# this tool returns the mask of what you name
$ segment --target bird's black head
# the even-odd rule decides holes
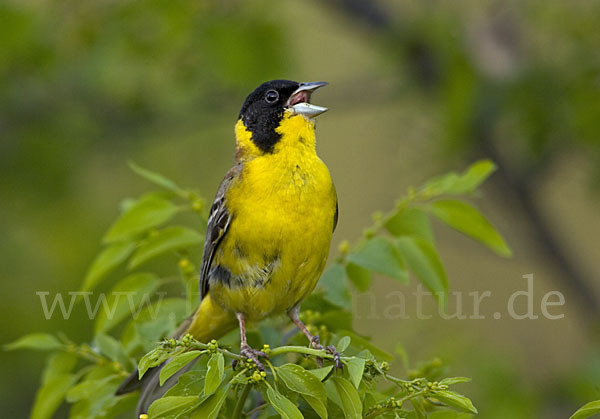
[[[323,112],[327,109],[309,104],[311,92],[328,83],[323,82],[303,83],[287,80],[273,80],[264,83],[259,86],[247,97],[240,111],[239,117],[243,122],[248,131],[252,132],[252,140],[260,150],[266,153],[271,153],[275,145],[282,136],[276,130],[284,115],[286,108],[291,108],[295,113],[304,115],[311,118]]]

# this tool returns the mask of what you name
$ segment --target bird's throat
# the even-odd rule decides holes
[[[297,154],[299,158],[303,158],[307,155],[316,155],[315,147],[316,143],[315,136],[315,127],[313,121],[301,115],[296,115],[287,109],[274,133],[278,138],[277,142],[268,151],[260,147],[253,138],[254,133],[247,128],[240,118],[235,126],[236,144],[236,161],[247,161],[261,156],[286,154],[290,157]]]

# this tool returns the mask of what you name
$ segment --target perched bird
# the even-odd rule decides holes
[[[210,211],[200,275],[201,302],[196,312],[181,325],[175,337],[188,333],[203,342],[218,338],[239,325],[241,355],[251,359],[262,369],[260,359],[267,355],[250,347],[246,340],[246,322],[255,322],[276,314],[286,313],[316,348],[323,349],[318,337],[311,334],[299,318],[299,305],[314,289],[326,263],[332,235],[337,223],[338,210],[336,193],[328,168],[317,155],[314,118],[328,109],[310,103],[311,94],[327,82],[300,83],[286,80],[273,80],[262,84],[247,97],[242,107],[235,128],[236,146],[234,167],[223,178]],[[140,382],[135,371],[122,385],[116,394],[122,394],[141,387],[142,391],[138,405],[138,414],[146,412],[150,404],[176,382],[176,375],[162,386],[158,386],[160,366],[146,373]],[[335,359],[339,364],[339,355],[334,347],[327,347]]]

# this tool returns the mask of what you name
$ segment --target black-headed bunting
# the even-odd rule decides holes
[[[236,146],[234,167],[223,178],[210,211],[200,275],[201,302],[195,313],[182,324],[176,335],[192,334],[196,339],[205,342],[218,338],[239,325],[241,341],[241,353],[262,368],[260,360],[265,354],[249,346],[246,340],[246,322],[256,322],[274,314],[286,313],[316,348],[322,348],[317,336],[313,336],[299,319],[299,305],[314,289],[325,266],[333,232],[337,222],[337,202],[336,193],[328,168],[317,155],[314,118],[328,109],[310,103],[311,94],[327,82],[302,83],[286,80],[274,80],[262,84],[247,97],[242,107],[235,128]],[[159,366],[138,381],[136,373],[120,387],[119,394],[142,387],[137,414],[146,412],[152,401],[164,394],[169,387],[169,381],[159,387]],[[339,360],[335,347],[328,350]],[[170,379],[172,385],[177,381],[175,376]]]

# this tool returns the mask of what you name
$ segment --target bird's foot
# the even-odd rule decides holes
[[[337,350],[335,346],[331,345],[325,347],[326,352],[332,355],[333,355],[333,360],[336,367],[343,370],[343,364],[341,361],[341,356],[339,352]]]
[[[248,359],[253,362],[260,371],[264,371],[264,365],[259,361],[259,357],[263,358],[268,359],[268,355],[264,352],[252,348],[248,345],[243,345],[240,350],[240,355]],[[237,362],[235,362],[234,369],[237,364]]]
[[[329,354],[333,356],[333,361],[336,367],[336,368],[343,369],[343,365],[341,361],[341,356],[337,350],[334,345],[324,346],[320,343],[319,336],[314,335],[311,340],[311,344],[315,349],[324,350]],[[323,363],[323,359],[317,356],[317,361],[318,365],[322,367]]]

